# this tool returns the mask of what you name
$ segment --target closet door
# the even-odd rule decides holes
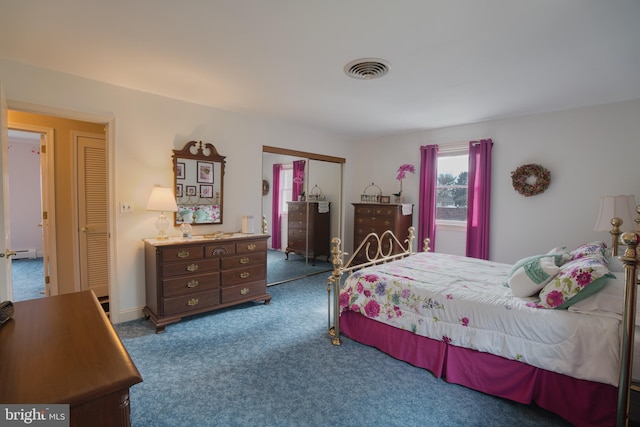
[[[93,290],[98,298],[109,296],[108,279],[109,266],[108,247],[108,199],[106,142],[104,136],[78,132],[73,135],[77,147],[78,219],[78,239],[80,274],[80,285],[82,290]]]

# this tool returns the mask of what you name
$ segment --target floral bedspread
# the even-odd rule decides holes
[[[452,255],[433,253],[418,253],[408,258],[360,270],[345,279],[340,294],[341,311],[350,310],[358,312],[369,318],[427,337],[454,345],[490,353],[577,378],[617,385],[619,357],[619,320],[609,317],[575,313],[564,310],[540,309],[535,307],[535,298],[515,298],[506,284],[511,265]]]

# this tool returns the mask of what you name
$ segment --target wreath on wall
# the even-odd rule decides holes
[[[550,171],[538,164],[527,164],[519,167],[514,171],[511,172],[512,184],[515,190],[520,194],[526,197],[533,196],[542,193],[549,187],[551,179]]]

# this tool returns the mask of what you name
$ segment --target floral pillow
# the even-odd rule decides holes
[[[585,257],[594,257],[605,258],[606,243],[599,241],[588,243],[578,246],[570,252],[572,261],[573,260]]]
[[[510,275],[507,282],[512,291],[513,295],[517,297],[528,297],[537,293],[560,271],[560,267],[557,266],[553,255],[546,255],[542,256],[536,256],[527,258],[516,263],[516,267]]]
[[[560,267],[560,271],[540,292],[540,304],[548,308],[565,309],[577,302],[601,290],[606,283],[608,278],[613,278],[615,277],[608,269],[604,260],[597,257],[592,257],[588,256],[572,260]]]
[[[566,247],[556,247],[549,251],[546,255],[553,255],[555,258],[555,263],[557,266],[561,266],[572,259],[571,252],[567,251]]]

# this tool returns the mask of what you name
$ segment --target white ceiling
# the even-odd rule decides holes
[[[228,110],[241,111],[281,118],[354,138],[389,134],[640,98],[640,0],[172,0],[0,0],[0,57],[107,83]],[[342,70],[349,61],[364,57],[382,58],[391,64],[390,73],[379,80],[357,80],[347,77]]]

